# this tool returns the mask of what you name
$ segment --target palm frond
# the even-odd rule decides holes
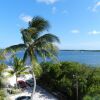
[[[32,39],[31,36],[33,33],[31,33],[31,30],[27,29],[22,29],[21,31],[22,35],[22,39],[24,42],[26,44],[30,42],[31,42]]]
[[[22,72],[18,75],[25,75],[30,74],[30,73],[26,71],[27,72]]]
[[[57,61],[55,62],[59,61],[57,59],[57,53],[56,53],[53,51],[51,51],[47,49],[39,49],[41,50],[37,49],[36,50],[36,54],[40,57],[45,61],[47,57],[48,58],[52,60],[54,60],[54,62]]]
[[[39,46],[41,47],[36,47],[35,49],[36,53],[39,57],[43,58],[44,62],[45,60],[46,57],[50,58],[51,57],[50,54],[51,52],[52,56],[53,56],[57,57],[58,53],[58,49],[57,46],[51,43],[48,43],[48,44],[41,46],[43,47]]]
[[[34,65],[34,63],[38,61],[37,56],[35,50],[34,51],[32,47],[32,50],[28,51],[29,56],[32,64]]]
[[[28,49],[26,49],[23,57],[23,63],[25,63],[28,57]]]
[[[50,26],[48,22],[48,21],[41,17],[37,16],[33,18],[32,21],[29,22],[29,28],[34,27],[32,28],[36,28],[38,32],[41,32],[45,30],[48,30]]]
[[[12,70],[5,71],[8,73],[8,77],[9,77],[13,76],[15,72],[13,70]]]
[[[49,42],[49,43],[43,46],[43,48],[45,48],[49,53],[50,51],[53,55],[57,56],[58,54],[58,47],[54,44]]]
[[[58,37],[50,33],[48,34],[46,34],[42,37],[49,42],[58,42],[59,44],[60,41]]]
[[[52,52],[48,51],[45,50],[45,57],[49,58],[50,59],[54,62],[58,62],[57,55],[53,54]]]
[[[58,54],[58,50],[57,46],[52,43],[48,42],[50,43],[39,44],[34,47],[34,48],[39,56],[43,57],[44,59],[45,57],[45,51],[48,52],[50,52],[55,56],[59,55]]]
[[[24,67],[19,68],[21,69],[16,72],[18,73],[16,74],[21,75],[26,72],[28,73],[28,71],[26,71],[30,68],[26,67],[22,66]]]
[[[54,35],[50,34],[46,34],[42,36],[41,37],[34,41],[33,45],[37,45],[35,46],[46,44],[50,42],[51,43],[56,42],[60,42],[58,37]]]
[[[44,60],[44,62],[46,58],[44,52],[41,51],[43,50],[37,49],[35,50],[37,55],[38,56]]]
[[[21,30],[22,36],[22,40],[23,40],[25,44],[31,42],[32,40],[33,38],[33,40],[38,38],[39,37],[39,33],[38,33],[36,28],[30,27],[32,28],[22,29]]]
[[[9,52],[15,52],[20,50],[24,50],[26,47],[26,45],[24,44],[17,44],[19,45],[15,45],[5,48],[4,52],[6,53]]]

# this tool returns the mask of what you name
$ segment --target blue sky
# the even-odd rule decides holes
[[[4,48],[9,46],[12,45],[17,44],[22,42],[21,38],[20,29],[22,28],[26,28],[28,25],[28,21],[30,21],[32,17],[39,15],[39,16],[43,17],[49,21],[51,25],[50,32],[58,36],[61,42],[58,46],[59,46],[60,49],[100,49],[100,0],[1,0],[0,3],[0,48]]]

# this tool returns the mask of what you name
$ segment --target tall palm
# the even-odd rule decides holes
[[[14,51],[22,50],[24,49],[25,51],[23,59],[24,63],[26,61],[29,56],[32,66],[31,68],[32,68],[33,70],[34,66],[36,66],[38,62],[38,57],[36,56],[38,56],[44,59],[44,61],[46,57],[50,58],[55,59],[57,55],[57,51],[58,49],[56,45],[55,46],[54,42],[59,42],[58,36],[57,38],[55,35],[49,33],[42,35],[40,34],[43,32],[48,31],[50,25],[49,25],[48,21],[42,18],[37,16],[38,17],[34,17],[32,20],[32,21],[29,22],[29,27],[27,29],[23,29],[21,30],[22,38],[24,43],[16,45],[11,46],[5,49],[7,51],[11,51],[9,52]],[[32,73],[34,80],[34,85],[33,94],[35,93],[36,83],[34,72],[32,72]],[[33,95],[32,96],[33,98]]]
[[[22,59],[18,58],[15,56],[13,58],[14,62],[13,60],[13,67],[12,68],[13,70],[6,71],[10,74],[7,76],[14,76],[15,74],[16,80],[16,87],[17,85],[17,78],[21,75],[28,74],[28,70],[27,72],[28,67],[24,67],[24,64]]]

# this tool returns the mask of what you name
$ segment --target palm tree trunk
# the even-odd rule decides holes
[[[31,96],[31,100],[35,100],[34,96],[36,88],[36,80],[34,72],[32,72],[32,76],[34,81],[34,85],[33,90]]]
[[[36,63],[34,62],[36,62],[34,57],[31,51],[32,58],[31,59],[31,64],[32,64],[30,69],[32,70],[30,70],[33,78],[34,84],[33,90],[31,96],[31,100],[35,100],[34,96],[36,88],[36,80],[34,72],[34,68]]]
[[[17,75],[15,75],[16,79],[16,89],[17,87]]]

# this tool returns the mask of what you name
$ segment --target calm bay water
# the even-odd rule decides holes
[[[96,65],[100,65],[100,52],[86,51],[59,51],[58,57],[59,61],[71,61],[78,62],[83,64]],[[18,54],[17,52],[17,56],[21,58],[23,57],[23,52],[19,52]]]
[[[88,51],[60,51],[58,57],[60,61],[73,61],[85,64],[94,65],[100,65],[100,52]]]

